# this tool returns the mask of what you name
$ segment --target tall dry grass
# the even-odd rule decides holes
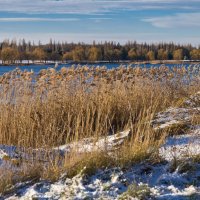
[[[184,67],[170,69],[166,67],[154,68],[147,69],[143,68],[120,67],[116,69],[108,70],[104,67],[100,68],[90,68],[85,66],[76,68],[63,68],[57,72],[53,69],[43,70],[38,75],[28,72],[23,72],[16,70],[1,77],[0,98],[0,144],[9,145],[13,145],[18,147],[29,148],[51,148],[88,137],[92,137],[96,139],[103,136],[127,129],[131,129],[131,138],[124,143],[120,150],[116,150],[112,156],[106,152],[100,152],[86,153],[78,156],[74,153],[66,155],[64,164],[61,167],[60,162],[51,161],[49,165],[45,165],[41,171],[40,175],[48,180],[53,171],[57,178],[63,170],[67,170],[69,176],[76,175],[85,165],[89,172],[93,171],[97,168],[112,166],[126,166],[135,162],[141,161],[154,155],[158,147],[161,143],[166,135],[166,133],[162,133],[158,136],[152,128],[150,122],[157,112],[178,104],[180,99],[184,98],[197,91],[199,85],[198,72]],[[192,74],[195,74],[192,79]]]
[[[180,98],[188,93],[188,86],[181,84],[178,78],[172,82],[172,78],[169,78],[170,74],[164,73],[159,74],[159,70],[135,68],[137,69],[121,68],[114,70],[81,68],[77,69],[69,68],[63,73],[64,69],[57,73],[52,70],[46,71],[45,74],[37,77],[37,82],[33,85],[31,84],[32,78],[28,81],[25,78],[27,74],[16,75],[7,80],[10,84],[2,84],[0,95],[1,102],[0,107],[0,143],[3,144],[37,148],[44,146],[55,146],[60,145],[72,140],[86,137],[103,135],[116,132],[137,124],[138,120],[161,110],[174,103]],[[94,80],[90,80],[92,76]]]

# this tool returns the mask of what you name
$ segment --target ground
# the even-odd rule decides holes
[[[0,198],[12,200],[19,199],[23,200],[30,199],[72,199],[76,200],[87,199],[139,199],[143,200],[147,199],[170,200],[196,200],[200,199],[200,124],[193,122],[193,117],[199,114],[199,107],[194,103],[195,97],[186,101],[184,107],[172,108],[158,114],[152,122],[154,129],[157,130],[168,128],[173,133],[174,128],[180,127],[180,134],[171,134],[166,140],[159,150],[159,162],[146,161],[132,166],[121,168],[111,168],[103,170],[99,170],[91,176],[85,175],[84,169],[77,175],[69,180],[64,173],[58,182],[54,182],[40,181],[36,183],[26,182],[17,184],[13,193]],[[74,143],[53,149],[54,152],[65,153],[69,152],[75,147],[79,149],[79,152],[84,151],[90,152],[97,148],[104,149],[106,144],[109,150],[120,145],[129,135],[131,131],[127,130],[119,134],[109,136],[106,140],[103,138],[94,143],[91,139],[84,140],[78,143]],[[14,160],[18,158],[16,147],[0,146],[0,160],[1,168],[8,164],[8,160]]]

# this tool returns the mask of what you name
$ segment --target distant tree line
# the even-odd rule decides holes
[[[19,41],[11,40],[13,41],[5,40],[0,43],[0,58],[3,63],[10,63],[21,62],[24,60],[35,62],[36,61],[40,61],[44,62],[49,61],[76,61],[74,62],[89,61],[93,62],[96,61],[110,61],[108,62],[129,60],[134,61],[141,61],[164,60],[182,60],[186,59],[193,60],[200,60],[200,47],[195,47],[189,44],[187,45],[182,45],[171,43],[166,43],[150,44],[144,43],[140,44],[136,42],[127,42],[124,46],[118,43],[112,42],[97,43],[93,42],[93,44],[77,43],[67,43],[65,42],[61,43],[50,40],[49,43],[44,45],[39,42],[38,44],[31,43],[30,41],[26,41],[23,39]]]

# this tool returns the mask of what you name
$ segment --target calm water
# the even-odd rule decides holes
[[[42,69],[46,69],[52,67],[54,67],[54,65],[50,64],[45,64],[41,65],[33,65],[15,66],[0,66],[0,75],[3,75],[5,73],[13,70],[17,67],[21,69],[22,71],[26,70],[30,71],[31,69],[36,73],[37,73]],[[96,64],[86,64],[89,66],[105,66],[109,69],[115,68],[120,66],[122,64],[118,63],[98,63]],[[159,64],[154,64],[156,65],[148,64],[140,64],[139,66],[143,67],[147,67],[148,68],[153,66],[154,67],[158,67],[161,65]],[[60,70],[63,66],[68,67],[69,67],[73,64],[59,64],[57,69]],[[179,64],[165,64],[165,66],[167,66],[171,67],[176,66],[181,67],[181,65]],[[188,66],[192,64],[189,64],[185,63],[184,66]],[[132,64],[133,67],[137,65]],[[129,64],[123,64],[127,66]]]

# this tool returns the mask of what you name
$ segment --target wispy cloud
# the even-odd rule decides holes
[[[0,22],[58,22],[73,21],[78,21],[81,19],[77,18],[0,18]]]
[[[0,11],[28,13],[80,13],[84,14],[93,13],[100,13],[107,12],[114,9],[127,9],[131,10],[144,9],[157,9],[176,8],[180,9],[181,8],[188,7],[191,9],[197,9],[200,4],[199,0],[189,0],[191,1],[185,0],[36,0],[32,1],[24,0],[0,0]]]
[[[179,28],[184,27],[182,28],[189,27],[200,27],[200,13],[179,13],[177,14],[172,16],[156,17],[146,18],[148,19],[143,19],[142,21],[150,23],[154,26],[156,27],[163,28]]]
[[[1,27],[0,34],[1,38],[25,38],[31,40],[47,42],[51,38],[61,41],[88,42],[95,40],[99,41],[112,40],[121,42],[125,42],[129,40],[145,41],[150,42],[162,41],[189,42],[199,44],[200,26],[200,0],[114,0],[32,0],[0,0],[0,19]],[[168,32],[163,28],[171,28],[172,31]],[[182,33],[183,27],[194,27],[186,29]],[[149,27],[146,23],[152,24]],[[21,22],[31,22],[29,23],[19,23]],[[146,32],[147,35],[141,34]],[[43,22],[50,22],[48,23],[41,23]],[[67,22],[65,23],[58,23],[60,22]],[[139,10],[142,12],[137,12]]]
[[[90,20],[94,21],[96,23],[100,23],[106,20],[111,20],[114,18],[109,18],[103,17],[105,18],[101,17],[102,18],[98,17],[93,17],[91,18],[87,18]]]

